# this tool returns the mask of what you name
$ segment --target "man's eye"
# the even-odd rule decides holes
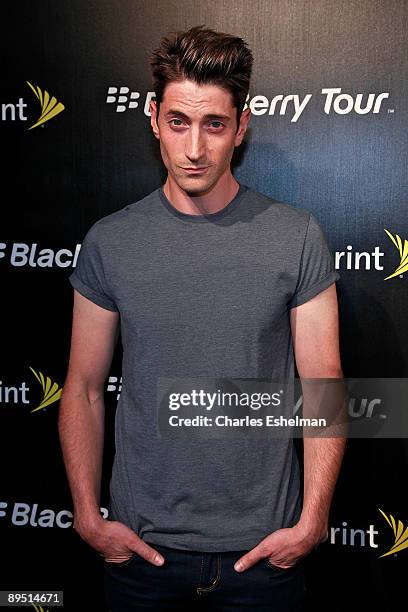
[[[222,122],[215,120],[216,121],[212,121],[210,125],[215,128],[217,129],[223,126]]]
[[[182,120],[177,118],[170,120],[170,124],[177,126],[183,125],[182,124]],[[178,123],[172,123],[174,122],[180,122]]]

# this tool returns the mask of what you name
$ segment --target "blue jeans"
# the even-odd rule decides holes
[[[282,569],[272,565],[266,557],[243,572],[236,572],[233,567],[235,562],[249,550],[221,552],[215,553],[179,550],[156,544],[151,545],[165,557],[165,563],[161,566],[155,566],[136,553],[128,560],[122,563],[104,562],[104,593],[109,612],[131,612],[138,610],[188,612],[207,610],[213,612],[235,612],[241,610],[264,612],[301,612],[305,593],[304,558],[290,569]]]

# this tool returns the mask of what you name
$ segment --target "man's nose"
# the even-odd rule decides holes
[[[205,145],[204,138],[199,127],[191,126],[188,131],[186,140],[185,149],[185,154],[191,161],[196,162],[203,158],[205,149]]]

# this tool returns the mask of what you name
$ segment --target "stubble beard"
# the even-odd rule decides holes
[[[192,197],[196,197],[207,194],[213,188],[216,183],[218,179],[215,179],[202,181],[200,177],[192,177],[189,179],[185,179],[181,181],[177,181],[178,186],[185,191],[185,193]]]

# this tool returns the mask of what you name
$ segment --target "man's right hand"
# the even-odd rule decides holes
[[[84,541],[85,541],[100,554],[104,558],[106,562],[119,563],[123,562],[130,558],[135,552],[151,564],[159,566],[163,564],[164,560],[161,554],[142,540],[135,532],[124,524],[118,521],[113,521],[98,517],[98,519],[87,525],[81,524],[78,520],[74,519],[73,527]]]

